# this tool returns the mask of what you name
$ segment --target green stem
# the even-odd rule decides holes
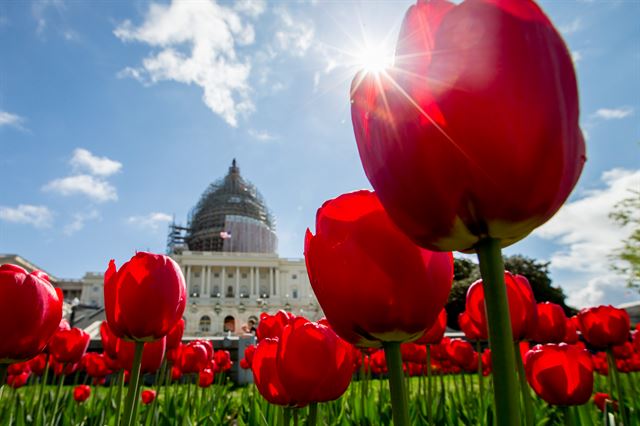
[[[490,346],[492,351],[495,412],[496,426],[511,426],[520,424],[519,402],[514,349],[506,287],[504,280],[504,268],[499,239],[485,238],[478,243],[476,247],[483,284],[487,317]]]
[[[121,417],[121,407],[122,395],[124,384],[124,369],[121,369],[117,377],[117,383],[118,389],[116,399],[117,397],[116,404],[116,416],[114,426],[119,426]]]
[[[283,417],[282,415],[283,422],[283,426],[290,426],[291,412],[292,409],[288,407],[284,407],[283,410]]]
[[[530,392],[529,387],[524,368],[524,366],[521,354],[519,347],[514,347],[516,357],[516,361],[518,368],[518,372],[521,391],[523,403],[525,411],[525,422],[526,426],[533,426],[534,422],[534,415]],[[518,342],[514,342],[514,346],[518,346]]]
[[[410,426],[407,395],[404,386],[404,378],[403,367],[399,342],[384,342],[383,344],[389,375],[389,381],[392,407],[392,411],[394,426]]]
[[[611,349],[607,349],[607,357],[609,365],[609,375],[612,376],[615,387],[617,391],[616,395],[618,400],[619,411],[621,415],[622,424],[625,426],[630,426],[629,420],[625,409],[624,397],[619,375],[616,363],[612,353]],[[611,397],[613,398],[613,393],[611,393]]]
[[[483,368],[482,361],[481,344],[480,340],[476,340],[476,351],[478,354],[478,370],[477,375],[478,373],[479,391],[479,414],[480,424],[483,425],[484,423],[484,397]]]
[[[307,424],[309,426],[316,426],[317,418],[318,406],[317,402],[312,402],[309,406],[309,412]]]
[[[299,413],[299,409],[298,408],[294,408],[293,411],[293,420],[294,426],[298,426],[299,422],[299,418],[298,417]]]
[[[144,342],[135,341],[135,347],[134,358],[131,373],[129,379],[129,385],[127,394],[125,400],[124,415],[122,419],[124,426],[130,426],[133,422],[133,406],[139,402],[136,399],[137,389],[139,384],[141,364],[144,346]]]
[[[52,422],[56,422],[56,417],[58,412],[60,396],[65,376],[64,374],[61,374],[59,379],[58,384],[55,395],[54,401],[54,406],[52,418]]]
[[[427,375],[427,383],[426,390],[427,396],[426,401],[427,407],[428,423],[432,424],[433,420],[432,405],[432,398],[431,400],[432,393],[432,379],[431,356],[431,345],[427,343],[426,348],[426,356],[427,356],[426,360],[427,364],[426,363]]]

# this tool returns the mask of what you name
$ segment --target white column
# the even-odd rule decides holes
[[[258,267],[256,267],[256,295],[257,293],[258,297],[262,297],[261,291],[260,288],[260,268]]]
[[[206,270],[206,284],[204,289],[203,290],[202,294],[203,296],[208,298],[210,293],[211,281],[211,267],[207,265]]]
[[[221,297],[225,297],[226,295],[225,281],[226,277],[226,269],[223,265],[222,267],[221,278]]]
[[[255,284],[254,273],[255,268],[254,267],[250,267],[249,274],[250,272],[250,295],[253,296],[256,294],[255,288],[254,285]]]
[[[276,291],[275,290],[275,286],[274,277],[273,268],[269,268],[269,284],[271,295],[275,295]]]
[[[280,278],[280,272],[279,268],[275,268],[275,289],[277,290],[277,294],[280,296],[284,295],[283,294],[283,291],[281,287]]]
[[[191,269],[190,265],[185,266],[186,280],[187,293],[190,294],[191,294],[190,278],[191,276]]]
[[[236,267],[235,274],[236,281],[236,285],[235,298],[238,299],[240,298],[240,271],[239,267]]]

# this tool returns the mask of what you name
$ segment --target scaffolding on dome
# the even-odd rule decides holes
[[[227,175],[223,178],[209,185],[189,215],[187,228],[172,223],[169,228],[168,251],[174,252],[186,249],[194,251],[244,252],[249,253],[276,253],[277,239],[275,232],[275,222],[263,198],[254,185],[242,178],[238,167],[234,159]]]

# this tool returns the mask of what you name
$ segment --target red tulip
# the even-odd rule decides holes
[[[108,321],[102,321],[100,328],[100,332],[103,349],[108,355],[110,357],[113,359],[117,358],[117,349],[116,349],[118,337],[114,335],[109,326]]]
[[[0,364],[7,364],[32,358],[43,350],[48,341],[57,329],[62,316],[63,295],[60,289],[55,289],[50,283],[47,275],[41,271],[35,271],[29,274],[19,266],[8,264],[0,265]]]
[[[173,365],[171,373],[171,377],[172,381],[176,381],[180,379],[182,376],[182,372],[179,367]]]
[[[60,363],[79,363],[86,351],[90,342],[90,335],[83,330],[75,327],[68,330],[59,330],[54,333],[49,343],[49,350],[52,356]]]
[[[31,371],[30,364],[29,362],[21,362],[17,363],[14,363],[9,365],[7,369],[7,374],[10,375],[18,375],[24,373],[28,373]]]
[[[592,355],[592,361],[594,366],[594,370],[599,374],[606,376],[608,375],[608,362],[607,357],[605,352],[599,352]]]
[[[566,331],[564,339],[564,343],[573,344],[578,343],[579,339],[577,332],[577,317],[574,316],[570,318],[567,318],[566,323]]]
[[[536,302],[532,291],[528,281],[524,276],[511,274],[510,272],[505,272],[505,279],[513,336],[514,340],[519,340],[523,338],[536,323]],[[484,296],[484,290],[482,284],[482,280],[478,280],[469,287],[466,298],[466,312],[469,316],[469,318],[484,335],[486,335],[487,325]]]
[[[91,388],[87,385],[78,385],[74,388],[73,393],[73,397],[76,402],[80,403],[86,401],[89,397],[91,393]]]
[[[166,345],[166,338],[162,338],[162,339],[150,342],[144,344],[141,366],[141,373],[155,373],[160,367],[164,356]],[[135,343],[121,339],[119,339],[117,344],[118,356],[118,360],[121,366],[126,370],[131,371],[134,359]]]
[[[208,357],[207,346],[201,341],[197,340],[181,346],[180,361],[180,368],[182,372],[186,374],[197,373],[206,368],[210,360]]]
[[[303,318],[299,318],[284,329],[278,347],[276,366],[280,380],[289,395],[294,395],[297,401],[310,402],[322,402],[334,400],[340,397],[350,384],[353,371],[352,349],[350,345],[335,334],[333,330],[321,324],[311,322]]]
[[[373,373],[379,375],[387,373],[388,369],[386,362],[386,358],[385,354],[383,350],[378,350],[372,354],[371,353],[370,360],[370,366]]]
[[[562,344],[537,345],[527,353],[525,360],[526,375],[529,383],[538,396],[550,404],[567,406],[572,405],[582,405],[589,400],[593,391],[593,364],[589,352],[573,345]]]
[[[477,370],[478,366],[477,354],[470,343],[461,339],[451,339],[449,343],[446,347],[446,350],[449,357],[456,365],[466,371],[473,371]]]
[[[488,348],[483,351],[481,358],[481,360],[483,371],[483,376],[488,376],[491,372],[492,365],[491,354],[491,350]]]
[[[233,362],[231,361],[231,357],[229,352],[225,350],[219,350],[214,353],[213,357],[214,365],[215,365],[214,372],[219,373],[223,373],[231,369]]]
[[[214,373],[211,369],[207,368],[202,370],[199,373],[199,377],[198,386],[202,388],[206,388],[212,385],[214,378],[215,374]]]
[[[53,372],[55,376],[66,375],[70,375],[76,372],[81,364],[77,363],[64,363],[58,362],[53,356],[49,356],[49,362],[50,368]]]
[[[485,326],[482,330],[478,328],[474,322],[472,322],[469,316],[466,312],[462,312],[458,317],[458,323],[462,331],[467,339],[474,341],[483,340],[487,340],[487,330]]]
[[[561,306],[557,304],[549,302],[537,303],[537,319],[536,324],[532,327],[529,338],[532,340],[539,343],[559,343],[564,341],[567,333],[567,319]]]
[[[421,337],[413,343],[425,345],[430,345],[439,343],[444,335],[446,329],[447,321],[447,311],[443,308],[439,314],[435,323],[427,330],[424,333]]]
[[[103,378],[111,373],[110,369],[107,365],[107,361],[105,355],[99,353],[92,352],[85,354],[83,360],[83,364],[85,368],[87,373],[90,377],[97,378]]]
[[[278,338],[262,338],[256,348],[252,365],[252,370],[256,387],[260,393],[269,403],[277,405],[287,406],[296,405],[295,401],[293,397],[287,393],[280,380],[276,365],[276,356],[278,349]]]
[[[574,68],[569,51],[551,22],[533,1],[463,1],[457,7],[446,1],[419,2],[408,10],[400,32],[394,67],[381,73],[360,72],[354,79],[351,90],[352,120],[361,160],[368,178],[394,222],[417,243],[428,249],[471,251],[481,238],[497,238],[504,247],[520,240],[551,217],[568,197],[580,174],[585,160],[584,140],[579,127],[579,102]]]
[[[608,403],[613,407],[613,411],[618,411],[618,405],[617,401],[615,401],[606,393],[596,392],[593,397],[594,405],[601,411],[605,411],[605,404]]]
[[[612,353],[615,359],[619,359],[620,360],[624,359],[628,359],[632,357],[634,353],[634,349],[632,343],[629,341],[627,341],[622,344],[618,345],[612,347]]]
[[[30,369],[36,376],[42,376],[46,368],[47,360],[47,353],[41,353],[28,361]]]
[[[172,328],[169,332],[167,336],[167,350],[177,348],[182,342],[182,338],[184,333],[185,325],[185,321],[181,318]]]
[[[582,309],[577,315],[580,329],[585,340],[591,345],[597,348],[608,348],[608,347],[621,344],[628,340],[630,331],[630,321],[628,313],[622,309],[615,308],[611,306],[600,306]]]
[[[254,352],[255,354],[256,345],[251,344],[251,345],[246,346],[245,350],[244,351],[244,357],[240,362],[240,367],[244,369],[250,369],[253,360]]]
[[[283,310],[279,310],[276,314],[270,316],[267,312],[260,315],[260,321],[256,331],[256,335],[258,342],[265,338],[279,338],[285,326],[291,322],[295,317],[294,315]]]
[[[112,372],[119,371],[123,368],[122,367],[119,362],[117,358],[112,358],[105,352],[103,352],[103,358],[107,368]]]
[[[424,345],[420,345],[414,342],[408,343],[402,343],[400,348],[403,362],[405,363],[426,364],[426,348]]]
[[[143,404],[147,405],[151,403],[155,400],[156,396],[156,391],[148,389],[146,389],[141,392],[141,399]]]
[[[419,248],[394,226],[374,193],[367,191],[359,191],[340,196],[325,203],[318,211],[316,221],[316,236],[307,230],[305,241],[305,258],[312,287],[332,329],[345,340],[358,346],[380,347],[383,341],[401,342],[415,340],[435,323],[448,296],[453,277],[453,259],[451,253],[437,253]]]
[[[27,371],[17,374],[9,374],[7,377],[7,384],[12,387],[12,388],[17,389],[25,385],[29,379],[30,373],[29,371]]]
[[[139,252],[117,271],[113,259],[109,264],[105,277],[104,291],[106,316],[110,328],[117,337],[140,341],[158,340],[167,335],[177,322],[181,320],[186,305],[186,290],[184,278],[178,264],[167,256],[143,252]]]

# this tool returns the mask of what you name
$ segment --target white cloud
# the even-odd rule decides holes
[[[141,67],[126,67],[119,75],[133,77],[148,84],[171,80],[186,84],[194,84],[203,88],[203,103],[232,126],[237,126],[239,117],[255,110],[250,95],[249,76],[251,68],[250,60],[240,58],[235,46],[253,44],[255,36],[253,26],[245,21],[238,10],[220,5],[211,0],[198,2],[174,1],[169,5],[151,4],[142,24],[136,27],[128,20],[119,25],[113,33],[124,42],[135,41],[145,43],[160,50],[144,58]],[[251,4],[236,4],[243,13],[257,15],[260,10],[260,2]]]
[[[269,131],[264,130],[248,129],[248,134],[253,138],[259,141],[265,142],[270,141],[272,141],[276,139],[276,137],[268,132]]]
[[[6,207],[0,206],[0,220],[13,223],[24,224],[28,224],[38,228],[46,228],[52,226],[53,214],[46,206],[26,205],[21,204],[16,207]]]
[[[88,150],[82,148],[78,148],[74,150],[70,163],[75,171],[84,171],[93,175],[105,177],[116,173],[122,169],[122,163],[105,157],[99,157],[94,155]]]
[[[90,175],[82,174],[52,180],[43,187],[43,191],[53,192],[65,196],[80,195],[84,195],[95,201],[100,203],[110,201],[116,201],[118,198],[116,188],[108,182]]]
[[[571,53],[571,57],[573,62],[574,62],[574,65],[577,65],[582,59],[582,54],[580,51],[576,50],[573,50],[569,53]]]
[[[565,204],[551,220],[535,231],[534,235],[544,239],[551,240],[564,247],[551,255],[551,270],[570,277],[558,283],[567,291],[570,303],[581,306],[603,303],[621,303],[621,297],[628,295],[624,278],[610,271],[610,255],[621,245],[621,241],[627,237],[631,231],[628,227],[622,228],[615,224],[608,216],[616,203],[630,195],[629,189],[640,188],[640,170],[633,171],[620,169],[613,169],[603,173],[602,178],[605,188],[587,191],[582,198]]]
[[[140,216],[132,216],[127,219],[127,223],[140,228],[144,228],[149,229],[155,231],[163,227],[168,223],[172,221],[173,217],[165,213],[159,212],[153,212],[146,215]]]
[[[83,229],[85,224],[88,220],[92,220],[99,219],[101,214],[96,210],[91,210],[84,213],[77,213],[73,215],[73,219],[71,222],[64,226],[63,231],[65,234],[69,236]]]
[[[294,56],[304,56],[312,45],[314,40],[314,27],[311,22],[300,19],[299,17],[295,18],[285,8],[279,8],[275,12],[279,18],[280,23],[279,28],[275,35],[275,40],[278,48],[289,53]]]
[[[564,34],[565,36],[573,34],[577,32],[582,29],[583,25],[582,24],[582,20],[580,17],[576,17],[570,22],[564,25],[560,25],[559,28],[560,32]]]
[[[49,8],[55,8],[59,14],[65,6],[63,0],[36,0],[32,5],[32,14],[37,23],[37,28],[36,30],[37,34],[42,35],[46,28],[48,23],[47,18],[47,13]]]
[[[235,0],[234,7],[238,12],[243,13],[253,18],[257,18],[265,12],[266,8],[266,0]]]
[[[18,115],[4,111],[0,110],[0,127],[7,126],[12,126],[20,129],[24,129],[23,124],[25,120],[24,118]]]
[[[597,110],[594,114],[595,117],[600,118],[606,120],[618,119],[622,119],[628,117],[632,115],[634,111],[632,107],[624,106],[626,107],[612,108],[602,108]]]

